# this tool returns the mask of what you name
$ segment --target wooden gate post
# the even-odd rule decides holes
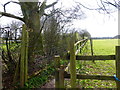
[[[56,68],[55,75],[55,88],[59,88],[59,81],[60,83],[59,78],[59,74],[60,62],[60,56],[59,55],[55,55],[54,59],[55,61],[55,70]]]
[[[90,40],[91,52],[92,57],[94,53],[93,52],[93,42],[91,38],[90,39]],[[92,58],[93,62],[95,62],[94,58],[93,60]]]
[[[120,46],[116,46],[116,76],[119,80],[120,78]],[[118,90],[120,90],[120,81],[116,81],[117,89]]]
[[[74,38],[72,38],[70,42],[70,72],[71,84],[71,88],[76,88],[76,62],[75,49],[74,42]]]
[[[1,51],[2,53],[2,49],[0,47],[0,90],[2,90],[3,86],[2,88],[2,56],[1,58],[2,54]],[[0,44],[2,44],[1,41],[0,39]]]
[[[64,88],[64,66],[62,65],[60,66],[59,75],[59,88]]]

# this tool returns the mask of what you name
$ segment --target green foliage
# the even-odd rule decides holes
[[[70,61],[67,60],[60,60],[60,65],[64,65]]]
[[[9,44],[9,47],[10,51],[15,51],[19,49],[20,49],[20,43],[17,43],[13,42]],[[7,51],[6,45],[4,44],[2,44],[1,47],[1,49]]]
[[[8,50],[7,51],[7,47],[4,43],[1,47],[2,53],[2,59],[4,64],[3,65],[3,71],[6,72],[10,70],[11,68],[15,69],[14,65],[15,67],[15,63],[16,63],[18,62],[20,49],[20,43],[9,42],[8,45],[9,43],[8,49]],[[12,62],[9,60],[13,60],[11,61],[14,62],[14,63],[10,63]],[[9,54],[8,56],[8,51],[9,49]],[[11,59],[9,58],[11,57]]]
[[[58,23],[56,18],[55,17],[51,17],[47,22],[45,25],[46,27],[45,26],[43,36],[44,50],[46,55],[51,56],[52,56],[58,53],[58,47],[60,39],[60,32],[59,25],[56,23]]]
[[[52,67],[54,66],[48,65],[47,69],[42,71],[39,75],[28,80],[29,81],[25,83],[25,88],[39,88],[48,81],[48,80],[51,76],[51,73],[52,75],[55,70],[56,69]]]
[[[57,15],[52,16],[54,17],[49,18],[46,24],[45,23],[45,27],[43,31],[43,37],[44,51],[47,56],[53,56],[57,54],[61,56],[63,56],[66,52],[70,50],[70,46],[69,45],[71,38],[71,36],[74,37],[75,41],[76,42],[82,38],[78,32],[77,31],[73,31],[72,33],[65,32],[65,28],[64,30],[63,27],[60,26],[61,23],[58,17],[57,16]]]
[[[52,75],[53,75],[55,71],[55,66],[54,68],[55,63],[53,62],[50,64],[45,65],[47,66],[47,68],[42,70],[42,72],[38,73],[40,74],[36,76],[31,78],[32,79],[27,80],[29,81],[25,83],[25,87],[23,88],[39,88],[46,83],[49,79],[53,77]],[[65,63],[68,63],[68,60],[62,60],[61,58],[60,63],[61,65],[65,65]]]

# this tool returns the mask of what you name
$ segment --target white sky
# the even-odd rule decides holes
[[[87,17],[86,19],[79,20],[75,20],[74,23],[74,27],[78,28],[85,29],[89,32],[90,32],[91,36],[94,37],[105,37],[112,36],[112,37],[118,34],[118,12],[115,12],[110,15],[101,14],[96,11],[93,11],[82,8],[82,9],[85,13]],[[11,5],[8,5],[6,9],[11,13],[15,13],[17,16],[20,11],[20,9],[19,5],[13,4],[9,4]],[[77,0],[75,1],[80,2],[85,5],[92,8],[97,7],[96,2],[96,1],[100,1],[98,0]],[[61,5],[61,3],[62,1],[62,4],[63,6],[68,8],[75,5],[73,1],[74,0],[60,0],[61,2],[60,2],[56,5],[57,7]],[[12,21],[13,19],[3,17],[1,18],[0,19],[0,24],[5,25]],[[1,0],[0,3],[4,3],[10,0]],[[49,3],[53,1],[56,1],[54,0],[47,0],[48,2]],[[0,11],[4,10],[3,9],[3,7],[2,9],[0,5]],[[13,0],[15,1],[17,0]],[[111,1],[113,0],[109,0]]]

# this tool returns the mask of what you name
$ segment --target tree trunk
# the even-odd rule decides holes
[[[25,23],[29,29],[29,46],[28,51],[29,49],[28,54],[29,57],[27,58],[29,59],[29,63],[34,61],[34,57],[35,55],[33,54],[37,54],[38,51],[38,54],[43,54],[43,48],[42,39],[40,27],[40,20],[41,16],[39,12],[38,13],[39,8],[38,6],[38,2],[21,2],[20,5],[21,3],[21,7],[25,22]]]

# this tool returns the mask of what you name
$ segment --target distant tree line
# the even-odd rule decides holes
[[[92,39],[120,39],[120,35],[117,35],[113,37],[92,37]]]

